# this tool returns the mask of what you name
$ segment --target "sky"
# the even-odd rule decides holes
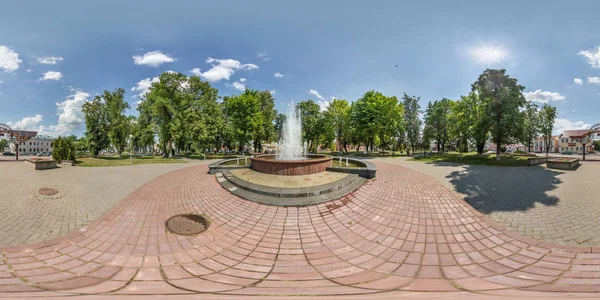
[[[118,1],[5,1],[0,4],[0,121],[16,129],[34,130],[50,135],[82,134],[86,127],[80,106],[105,90],[124,89],[133,114],[140,98],[160,73],[170,71],[199,76],[217,88],[221,96],[239,94],[245,88],[273,91],[277,109],[284,112],[290,101],[316,100],[324,109],[333,97],[354,101],[371,89],[399,98],[405,93],[420,97],[420,104],[424,109],[428,102],[442,98],[457,99],[469,93],[471,85],[486,68],[503,68],[523,86],[527,100],[554,105],[559,112],[554,131],[585,128],[600,122],[600,21],[600,1],[494,1],[292,1]]]

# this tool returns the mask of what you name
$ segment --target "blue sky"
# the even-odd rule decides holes
[[[103,1],[99,2],[83,1],[14,1],[1,3],[0,15],[0,122],[48,134],[81,134],[85,128],[80,104],[106,89],[125,88],[127,99],[134,109],[144,85],[162,72],[171,70],[191,75],[192,70],[213,83],[221,95],[237,94],[242,85],[255,89],[275,91],[276,108],[283,111],[288,101],[317,100],[324,106],[333,97],[355,100],[370,89],[401,97],[404,92],[421,97],[421,106],[443,97],[455,99],[468,93],[471,85],[486,67],[504,68],[525,87],[529,99],[557,106],[559,114],[556,131],[586,127],[600,121],[600,60],[599,1],[441,1]]]

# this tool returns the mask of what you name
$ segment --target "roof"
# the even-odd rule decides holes
[[[587,136],[589,135],[589,129],[585,129],[581,130],[566,130],[563,132],[564,136],[569,136],[567,137],[575,138]]]
[[[16,130],[12,130],[13,136],[17,137],[21,137],[30,138],[35,137],[37,134],[38,133],[34,131]]]

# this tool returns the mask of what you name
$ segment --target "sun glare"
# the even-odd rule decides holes
[[[482,45],[472,51],[472,55],[476,62],[481,64],[485,64],[489,66],[493,64],[499,64],[507,58],[507,53],[501,46],[495,47],[491,47],[486,45]]]

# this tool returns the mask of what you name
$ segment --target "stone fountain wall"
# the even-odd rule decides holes
[[[327,167],[332,166],[332,162],[331,157],[326,156],[304,160],[276,160],[267,158],[263,156],[251,157],[251,168],[259,172],[264,173],[278,175],[305,175],[318,173],[326,171]]]

